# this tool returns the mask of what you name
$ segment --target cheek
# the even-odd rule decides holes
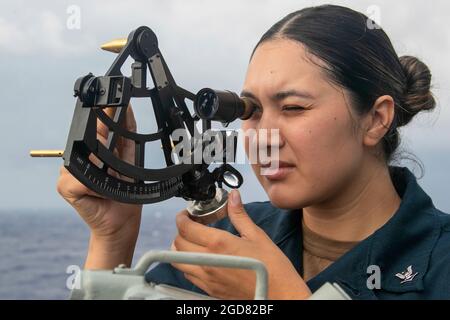
[[[288,126],[285,135],[288,143],[297,162],[299,172],[310,186],[316,186],[326,182],[334,178],[339,179],[340,173],[345,174],[354,169],[361,159],[363,149],[356,136],[352,133],[351,124],[348,119],[342,116],[330,116],[317,119],[308,119],[297,126]]]
[[[289,144],[298,156],[306,159],[319,157],[320,160],[324,160],[337,153],[341,153],[340,150],[354,144],[350,129],[346,122],[336,117],[329,118],[322,118],[315,120],[305,121],[295,126],[291,125],[286,127],[286,139],[288,140]]]

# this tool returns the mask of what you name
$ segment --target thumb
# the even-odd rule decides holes
[[[250,218],[245,210],[241,200],[240,194],[238,190],[232,190],[229,195],[228,208],[227,206],[228,211],[228,215],[230,220],[232,224],[243,238],[251,238],[255,234],[257,230],[257,226]]]

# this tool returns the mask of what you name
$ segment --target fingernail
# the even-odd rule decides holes
[[[241,203],[241,198],[239,192],[236,190],[232,190],[230,195],[231,199],[231,202],[233,206],[239,206]]]

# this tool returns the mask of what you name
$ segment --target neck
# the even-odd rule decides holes
[[[347,186],[340,191],[335,197],[319,204],[303,208],[303,217],[305,225],[314,232],[327,238],[339,241],[361,241],[368,237],[381,227],[393,216],[400,206],[401,199],[397,193],[390,177],[388,167],[378,164],[373,164],[361,169]]]

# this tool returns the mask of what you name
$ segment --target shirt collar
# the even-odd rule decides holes
[[[350,290],[349,294],[361,298],[376,298],[373,290],[368,288],[367,281],[370,274],[368,270],[369,266],[378,266],[380,270],[382,290],[398,293],[412,291],[419,291],[424,289],[423,280],[427,272],[432,250],[439,236],[439,227],[436,219],[432,218],[434,207],[431,199],[418,184],[416,179],[409,169],[397,167],[389,167],[394,185],[402,201],[398,210],[386,224],[339,259],[329,267],[307,283],[313,291],[326,282],[336,282]],[[404,282],[396,275],[405,271],[410,265],[415,276],[411,280]]]
[[[387,291],[396,292],[419,291],[424,289],[423,281],[428,269],[432,251],[439,237],[440,229],[438,220],[432,217],[436,211],[431,199],[419,185],[413,174],[406,168],[393,168],[392,173],[397,191],[402,197],[401,206],[393,218],[373,235],[368,257],[367,265],[379,265],[382,272],[382,288]],[[406,271],[409,266],[415,275],[411,281],[403,281],[397,274]]]

